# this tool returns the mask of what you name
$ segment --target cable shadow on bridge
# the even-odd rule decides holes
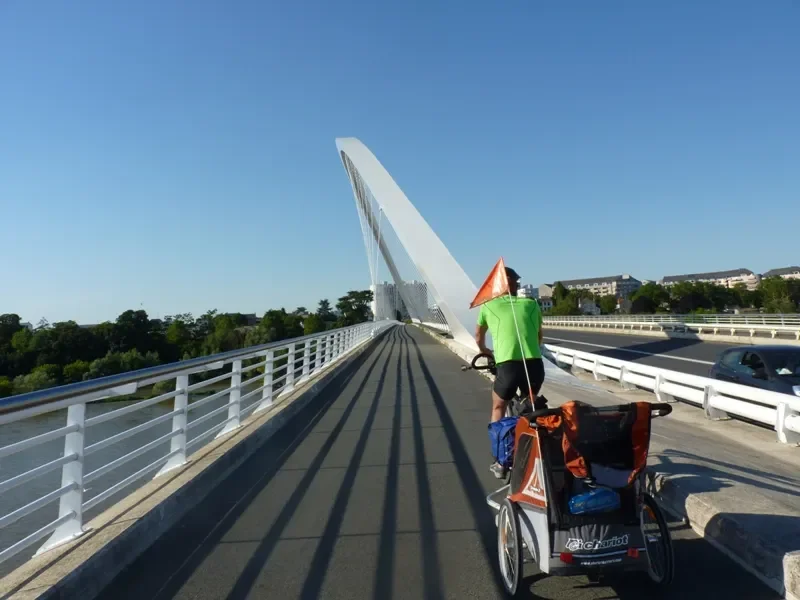
[[[146,552],[125,569],[104,591],[101,597],[110,599],[150,597],[154,600],[175,597],[186,583],[198,570],[211,552],[281,469],[303,440],[303,433],[322,420],[362,367],[372,358],[363,378],[330,434],[282,511],[244,570],[234,590],[244,596],[271,552],[334,444],[362,394],[370,376],[388,349],[382,369],[384,374],[397,337],[397,332],[391,331],[359,356],[327,386],[329,392],[318,412],[301,413],[293,418],[289,425],[276,433],[266,446],[249,458],[221,485],[205,498],[176,524],[169,533],[160,539]],[[278,451],[271,458],[265,471],[262,452],[267,448]],[[183,563],[176,565],[176,556],[183,556],[187,547],[194,549]],[[198,540],[199,534],[210,522],[215,524],[204,538]],[[231,506],[231,489],[247,490],[235,499]],[[146,578],[140,577],[143,572],[149,573]],[[312,414],[310,418],[302,419],[307,414]]]

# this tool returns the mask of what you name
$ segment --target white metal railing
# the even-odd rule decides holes
[[[604,315],[560,316],[544,317],[544,321],[602,321],[658,323],[693,323],[716,324],[752,324],[794,326],[800,326],[800,314],[694,314],[682,315],[664,314]]]
[[[544,317],[545,326],[558,327],[596,329],[616,329],[637,331],[695,331],[700,334],[709,333],[734,336],[744,333],[750,337],[769,337],[773,339],[791,338],[800,342],[800,317],[797,318],[797,323],[793,324],[789,315],[784,315],[783,325],[776,318],[773,323],[724,321],[721,317],[730,317],[722,314],[719,322],[696,319],[694,315],[681,316],[673,315],[638,315],[605,315],[603,316],[582,316]],[[648,317],[641,320],[625,317]],[[707,319],[710,315],[701,315]]]
[[[642,388],[653,392],[661,403],[679,400],[702,407],[708,418],[723,419],[732,414],[772,427],[777,433],[778,440],[783,443],[800,443],[800,397],[760,389],[752,387],[616,359],[550,344],[544,344],[545,352],[559,365],[567,365],[580,370],[593,373],[596,380],[609,379],[618,381],[624,389]]]
[[[319,334],[160,366],[12,397],[0,400],[0,426],[3,432],[13,433],[10,424],[15,424],[18,432],[27,423],[49,416],[57,423],[58,411],[65,411],[66,422],[42,433],[18,436],[15,442],[0,447],[0,460],[3,467],[0,485],[0,498],[8,499],[7,492],[14,490],[17,504],[6,513],[6,503],[0,506],[0,534],[15,525],[14,531],[0,543],[0,564],[48,536],[37,554],[81,535],[87,512],[124,490],[132,491],[131,485],[153,473],[157,476],[185,464],[189,455],[205,444],[238,428],[246,417],[270,408],[274,399],[289,393],[307,379],[326,369],[395,322],[383,321],[334,330]],[[97,404],[99,400],[130,395],[141,389],[165,380],[175,380],[174,390],[87,417],[87,403],[92,408],[113,406]],[[9,460],[30,449],[41,449],[48,443],[63,440],[63,454],[49,461],[43,450],[35,466],[7,476]],[[104,423],[119,423],[122,416],[129,422],[114,433],[89,443],[86,436],[93,428]],[[57,516],[19,527],[20,520],[58,502]],[[117,471],[128,464],[127,472],[89,498],[87,492],[104,476]],[[23,486],[31,486],[47,474],[59,471],[61,484],[26,492]],[[155,438],[120,452],[118,444],[141,433],[155,431]],[[190,403],[190,396],[220,383],[228,384],[210,394]],[[190,376],[228,368],[229,371],[190,384]],[[146,410],[161,405],[163,414],[150,419]],[[143,456],[151,457],[149,462],[131,467],[130,463]],[[2,435],[0,443],[16,438]],[[165,402],[171,403],[170,409],[162,407]]]

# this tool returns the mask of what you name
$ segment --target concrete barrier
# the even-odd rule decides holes
[[[15,600],[77,598],[87,600],[95,598],[111,580],[148,548],[157,538],[173,526],[234,470],[259,449],[288,422],[310,404],[334,380],[354,372],[365,356],[392,327],[388,328],[318,375],[299,385],[294,392],[281,399],[265,412],[250,416],[240,428],[202,448],[192,455],[186,465],[151,481],[107,510],[87,524],[87,533],[76,540],[35,557],[0,580],[0,600]]]

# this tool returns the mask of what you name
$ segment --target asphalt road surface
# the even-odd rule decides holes
[[[330,385],[310,410],[298,416],[112,582],[101,597],[111,600],[140,599],[344,599],[503,599],[497,575],[495,515],[485,503],[485,495],[499,486],[488,470],[490,458],[486,428],[489,412],[489,382],[478,374],[460,372],[461,361],[425,333],[410,327],[399,327],[387,334]],[[717,598],[775,599],[776,595],[689,530],[675,526],[676,581],[665,594],[653,593],[646,578],[632,576],[593,585],[584,577],[527,577],[522,598],[579,600],[663,598],[690,600]]]
[[[545,326],[545,343],[558,345],[622,360],[639,362],[653,366],[708,377],[708,371],[723,350],[738,345],[706,342],[699,339],[672,338],[668,339],[586,331],[555,329],[548,330]]]

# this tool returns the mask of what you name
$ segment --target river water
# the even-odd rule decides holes
[[[0,459],[0,482],[63,456],[65,439],[60,438]],[[0,494],[0,517],[9,513],[60,487],[61,483],[61,467]],[[87,428],[85,442],[86,446],[169,413],[173,410],[173,399],[163,403],[147,407],[106,422]],[[172,420],[164,422],[86,457],[84,467],[84,475],[172,431]],[[156,447],[87,484],[83,492],[85,502],[167,454],[171,443],[167,440]],[[66,409],[3,425],[0,429],[0,447],[66,426]],[[50,522],[58,516],[58,500],[0,530],[0,552]],[[150,481],[159,470],[156,469],[84,513],[84,524],[131,492]],[[20,553],[0,564],[0,578],[30,558],[48,538],[44,538]],[[228,394],[195,409],[191,409],[191,404],[207,394],[190,397],[189,423],[228,403]],[[140,400],[94,403],[87,405],[86,419],[125,407]],[[189,441],[228,418],[224,410],[189,431]],[[244,402],[243,408],[260,401],[260,393]],[[260,386],[257,382],[245,389],[244,394]],[[201,443],[199,447],[213,440],[213,434]]]

